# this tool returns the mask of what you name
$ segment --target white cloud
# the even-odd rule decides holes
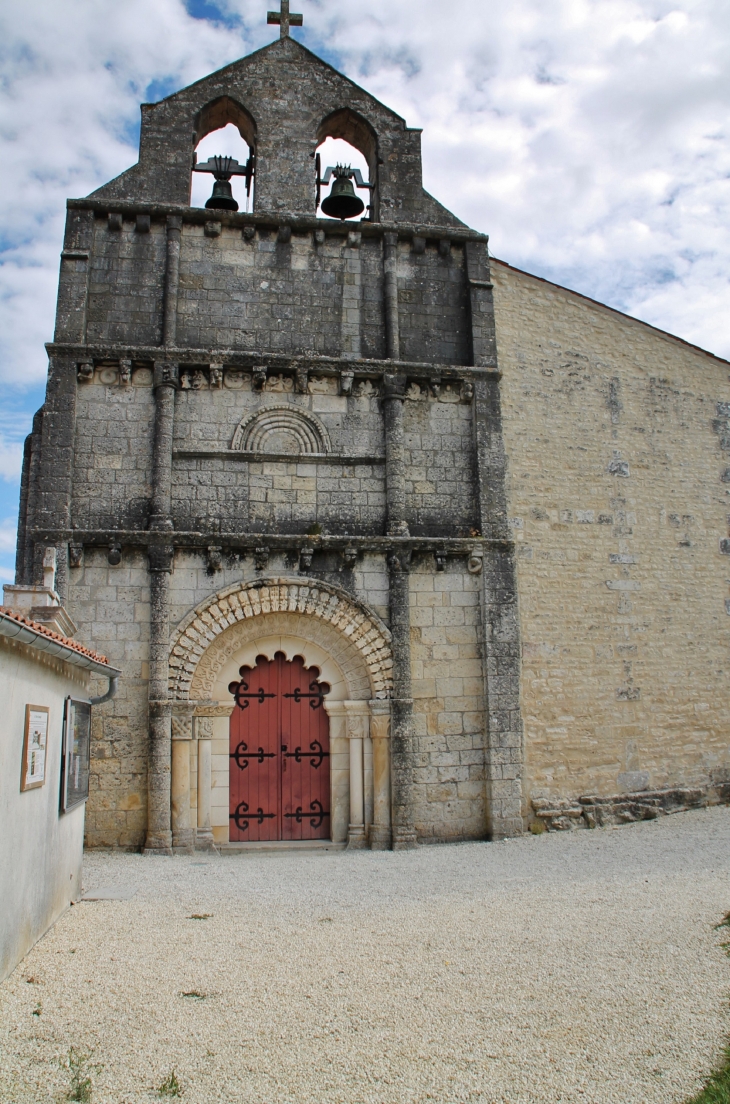
[[[730,67],[730,8],[716,0],[520,0],[501,5],[468,0],[448,5],[430,0],[301,0],[309,44],[406,117],[410,126],[423,126],[424,185],[467,223],[490,233],[493,251],[505,260],[575,288],[722,354],[730,355],[730,86],[723,76]],[[190,17],[180,0],[63,0],[28,0],[22,5],[6,5],[0,26],[0,51],[5,77],[0,93],[0,261],[0,380],[18,388],[44,378],[43,341],[51,337],[65,198],[87,193],[135,161],[131,137],[139,120],[139,101],[166,93],[269,41],[276,31],[265,26],[265,0],[219,0],[218,7],[229,19],[215,23]],[[192,12],[203,0],[188,0]]]
[[[0,521],[0,553],[7,553],[9,552],[14,554],[16,545],[16,536],[17,518],[7,518]]]

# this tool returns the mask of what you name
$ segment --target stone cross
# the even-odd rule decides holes
[[[289,6],[290,0],[280,0],[281,6],[280,12],[275,12],[269,11],[267,14],[267,24],[273,24],[280,25],[280,38],[288,37],[290,26],[303,26],[303,14],[290,14]]]

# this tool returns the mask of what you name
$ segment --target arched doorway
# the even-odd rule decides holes
[[[318,667],[307,668],[301,655],[289,660],[278,650],[271,661],[264,654],[256,657],[255,667],[241,666],[240,681],[231,682],[228,688],[236,703],[229,721],[230,746],[229,837],[232,842],[329,839],[331,830],[329,719],[323,705],[330,686],[320,680]]]

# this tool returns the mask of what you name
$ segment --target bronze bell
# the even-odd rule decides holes
[[[230,170],[235,169],[238,164],[233,158],[216,156],[212,158],[215,168],[214,174],[215,178],[212,195],[206,203],[206,209],[214,209],[234,211],[238,211],[239,205],[233,197],[230,179],[232,174]]]
[[[356,194],[351,178],[349,167],[337,166],[334,172],[335,177],[330,194],[321,204],[321,209],[326,215],[343,220],[354,217],[361,214],[365,207],[364,203]]]
[[[239,206],[237,202],[233,197],[230,179],[223,179],[216,177],[212,194],[206,203],[206,209],[216,209],[234,211],[238,211]]]

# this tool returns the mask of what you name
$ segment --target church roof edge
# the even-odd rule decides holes
[[[687,347],[706,356],[726,364],[730,364],[730,360],[713,353],[684,339],[625,312],[572,289],[509,264],[493,255],[490,255],[490,264],[497,265],[558,289],[583,300],[593,305],[611,312],[649,329],[673,341],[678,342]]]

